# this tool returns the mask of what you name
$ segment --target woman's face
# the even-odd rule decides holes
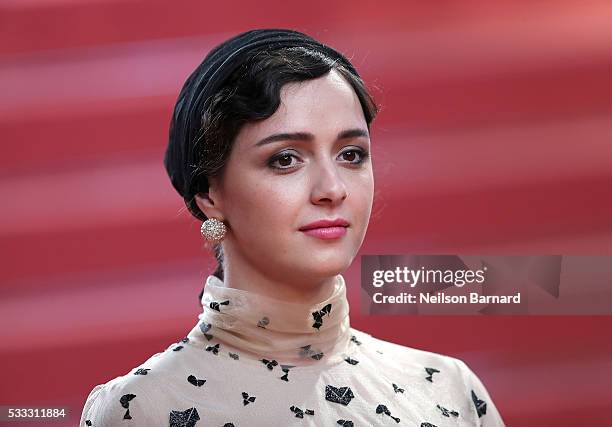
[[[358,97],[350,85],[334,69],[326,75],[313,80],[285,85],[281,91],[281,105],[274,115],[263,121],[247,124],[240,130],[220,180],[211,179],[210,196],[220,216],[227,221],[230,230],[223,243],[227,264],[247,263],[262,274],[279,281],[303,278],[307,281],[321,279],[341,273],[351,264],[363,241],[367,228],[372,206],[374,185],[368,129]],[[299,229],[318,220],[341,218],[350,223],[341,237],[322,239]]]

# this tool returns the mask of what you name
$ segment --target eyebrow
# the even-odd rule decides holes
[[[311,141],[316,138],[313,134],[306,132],[295,132],[293,133],[281,133],[273,134],[262,139],[255,144],[256,147],[274,142],[290,140],[293,141]],[[366,130],[357,128],[341,131],[337,136],[337,140],[349,139],[359,137],[365,137],[369,138],[369,134]]]

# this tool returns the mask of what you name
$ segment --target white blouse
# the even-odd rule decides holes
[[[418,426],[422,427],[467,426],[505,426],[504,422],[482,383],[464,362],[458,359],[381,340],[350,327],[348,303],[344,278],[338,274],[332,294],[318,304],[289,303],[242,290],[225,287],[223,281],[212,275],[207,278],[202,298],[203,310],[197,323],[185,338],[153,356],[126,374],[94,387],[84,405],[80,425],[97,427],[116,426],[224,427],[265,426]]]

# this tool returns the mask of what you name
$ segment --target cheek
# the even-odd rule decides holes
[[[270,230],[294,229],[298,225],[300,208],[303,204],[303,198],[297,183],[289,183],[280,178],[269,178],[265,179],[259,178],[243,178],[239,185],[234,185],[230,194],[226,196],[228,213],[230,223],[240,235],[246,236],[247,234],[256,237],[262,234],[269,234]]]
[[[355,214],[368,216],[371,210],[373,201],[374,184],[372,176],[367,172],[358,176],[358,179],[353,179],[349,188],[349,192],[351,201],[352,208]]]

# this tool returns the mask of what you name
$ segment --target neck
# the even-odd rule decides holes
[[[284,299],[262,293],[259,283],[255,284],[246,279],[239,282],[236,276],[232,276],[232,287],[227,286],[222,280],[212,275],[207,278],[202,299],[203,311],[199,316],[200,322],[190,333],[190,338],[201,341],[208,345],[220,344],[219,351],[224,354],[224,349],[257,358],[263,357],[296,366],[300,365],[321,364],[342,357],[350,341],[350,325],[348,301],[346,297],[346,285],[342,276],[337,275],[324,282],[325,287],[316,288],[318,292],[310,294],[309,300],[292,297],[290,292],[283,293]],[[278,289],[293,287],[293,278],[288,278],[285,283],[261,282]]]
[[[242,261],[237,263],[226,262],[224,269],[224,285],[229,288],[238,289],[287,302],[294,302],[299,301],[303,303],[314,304],[327,299],[332,293],[336,280],[335,276],[321,278],[312,276],[304,279],[305,276],[297,273],[289,277],[275,277],[273,272],[269,274],[255,269],[247,262]]]

